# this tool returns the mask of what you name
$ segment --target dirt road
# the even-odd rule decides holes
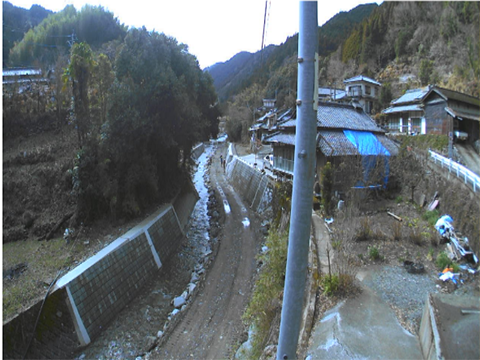
[[[464,162],[465,162],[465,166],[478,175],[479,173],[480,175],[480,156],[477,154],[472,146],[468,144],[456,144],[456,147],[458,151],[462,157]]]
[[[223,169],[220,165],[220,153],[225,158],[226,150],[225,146],[221,144],[213,158],[210,173],[211,184],[220,195],[224,204],[223,213],[225,221],[223,230],[220,236],[220,245],[213,264],[206,277],[204,285],[180,322],[163,345],[147,355],[146,359],[215,359],[231,357],[234,351],[232,345],[237,344],[244,330],[241,317],[246,306],[252,290],[252,278],[256,269],[255,255],[261,237],[256,229],[260,229],[258,216],[242,204],[239,195],[235,196],[232,187],[228,185]]]

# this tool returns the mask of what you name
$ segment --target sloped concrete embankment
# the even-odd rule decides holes
[[[58,280],[45,302],[41,301],[3,325],[3,358],[15,359],[20,358],[34,359],[41,358],[60,359],[71,358],[71,354],[80,346],[86,345],[96,338],[124,307],[135,298],[145,283],[161,269],[162,263],[174,253],[182,243],[188,220],[198,199],[198,195],[192,183],[188,183],[172,203],[165,205],[152,215]]]
[[[203,153],[205,149],[205,147],[204,143],[200,143],[192,149],[191,155],[194,159],[198,159]]]
[[[231,154],[230,149],[227,158],[228,163],[226,171],[228,180],[242,197],[245,203],[249,205],[251,209],[260,214],[267,212],[269,210],[272,199],[273,189],[274,183],[267,175],[260,172],[238,157]]]

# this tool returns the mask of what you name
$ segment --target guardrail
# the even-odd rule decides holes
[[[463,179],[465,183],[471,185],[475,193],[480,187],[480,177],[467,168],[460,164],[452,160],[438,154],[430,150],[429,151],[430,156],[436,164],[439,163],[443,169],[444,167],[448,168],[449,172],[456,174],[457,177]]]

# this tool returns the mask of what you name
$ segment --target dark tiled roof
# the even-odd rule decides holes
[[[332,156],[359,155],[357,148],[351,143],[341,130],[333,131],[335,130],[320,130],[319,135],[317,139],[317,146],[325,156],[331,157]]]
[[[361,155],[357,148],[345,135],[343,131],[339,130],[320,130],[317,139],[317,146],[327,157]],[[377,134],[373,134],[387,150],[390,154],[394,156],[398,154],[398,148],[392,140],[388,139],[385,135]]]
[[[376,137],[389,152],[391,156],[395,156],[398,155],[398,146],[391,140],[386,136],[385,135],[375,134]]]
[[[271,135],[266,137],[263,141],[267,143],[277,143],[289,145],[295,145],[295,134],[276,133],[276,134]]]
[[[278,127],[281,128],[295,128],[296,126],[296,119],[290,119],[288,120],[278,124]]]
[[[378,132],[385,132],[362,110],[356,110],[353,106],[349,105],[330,103],[320,103],[318,107],[318,113],[317,117],[318,121],[317,126],[322,129],[343,129]]]
[[[360,154],[356,146],[347,138],[342,130],[320,130],[317,135],[317,146],[325,156],[331,157],[340,156],[345,156],[360,155]],[[264,142],[274,144],[295,145],[295,134],[276,133],[265,138]],[[384,135],[378,134],[374,134],[376,137],[389,152],[390,154],[394,156],[398,154],[398,148],[393,141],[389,139]]]

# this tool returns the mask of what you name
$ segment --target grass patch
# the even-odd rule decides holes
[[[322,277],[321,284],[324,294],[328,296],[334,294],[338,291],[340,282],[339,277],[337,274],[332,274],[331,276],[329,275]]]
[[[368,251],[369,253],[369,257],[373,260],[377,260],[381,258],[379,250],[376,246],[370,246]]]
[[[418,227],[412,227],[410,233],[410,241],[416,245],[421,246],[423,245],[423,240],[424,234],[420,231]]]
[[[372,230],[371,223],[370,219],[368,217],[364,217],[360,219],[360,225],[355,234],[354,239],[356,241],[366,241],[370,240],[373,236],[374,235]]]
[[[439,270],[443,270],[446,268],[453,268],[453,272],[455,272],[455,273],[460,271],[459,265],[455,262],[451,260],[446,252],[441,252],[437,257],[435,263],[435,264]]]
[[[422,215],[422,219],[426,221],[432,226],[434,226],[439,218],[440,218],[440,213],[436,209],[432,211],[425,211]]]
[[[288,232],[280,233],[273,231],[268,236],[265,244],[269,250],[265,253],[261,254],[258,258],[263,264],[250,301],[246,310],[243,316],[243,320],[249,324],[254,326],[255,330],[252,341],[252,348],[248,358],[259,358],[262,352],[270,330],[271,323],[274,318],[276,313],[281,307],[280,298],[284,287],[287,253],[287,246]]]
[[[395,241],[400,241],[402,238],[402,225],[400,222],[396,221],[392,223],[392,239]]]
[[[27,268],[22,274],[15,276],[12,280],[3,278],[3,316],[5,320],[20,312],[45,295],[47,289],[50,282],[54,280],[60,269],[64,269],[73,264],[73,254],[84,253],[84,245],[79,242],[73,244],[67,245],[63,238],[56,238],[49,241],[43,241],[31,240],[8,243],[3,245],[3,270],[4,272],[18,264],[23,263],[27,264]]]

